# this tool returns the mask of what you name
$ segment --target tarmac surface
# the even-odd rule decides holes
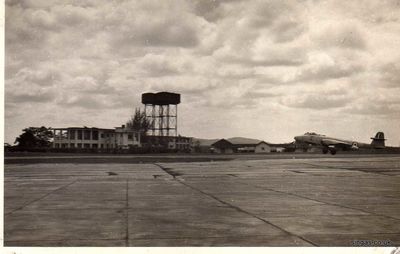
[[[224,161],[131,163],[18,163],[5,165],[4,180],[4,246],[369,246],[400,246],[400,155],[386,156],[373,155],[365,156],[324,157],[318,156],[299,159],[287,158],[250,160],[245,159]]]

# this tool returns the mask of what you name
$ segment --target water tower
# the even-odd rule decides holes
[[[149,134],[153,136],[167,137],[170,136],[177,136],[177,121],[178,111],[177,105],[180,104],[180,94],[167,92],[160,92],[156,93],[146,93],[142,94],[142,102],[145,106],[145,113],[150,122]]]

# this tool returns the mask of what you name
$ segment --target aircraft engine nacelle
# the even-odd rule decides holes
[[[351,147],[352,150],[358,150],[359,148],[358,144],[355,142],[354,142]]]

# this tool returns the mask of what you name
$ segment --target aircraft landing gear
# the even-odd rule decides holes
[[[330,151],[331,154],[334,155],[335,155],[337,151],[336,150],[335,148],[331,148]]]
[[[324,153],[322,154],[327,154],[329,150],[328,147],[323,147],[322,152]]]

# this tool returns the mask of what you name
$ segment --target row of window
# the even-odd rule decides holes
[[[77,130],[76,135],[77,133],[76,138],[78,140],[99,140],[99,135],[98,131],[82,130]],[[100,138],[111,138],[115,137],[113,133],[100,133]],[[75,131],[70,131],[69,134],[69,139],[75,139]],[[68,134],[66,133],[61,133],[61,137],[66,139],[68,138]],[[133,140],[133,134],[131,133],[132,134],[128,134],[128,140]],[[123,133],[120,133],[118,137],[123,138]],[[117,134],[115,134],[116,135],[117,137]]]
[[[76,144],[71,143],[68,147],[68,144],[62,143],[64,144],[60,144],[56,143],[55,146],[55,148],[99,148],[99,145],[97,144],[83,144],[79,143],[75,145]],[[100,144],[100,148],[113,148],[115,147],[111,144]]]
[[[177,149],[189,149],[190,147],[190,145],[188,144],[176,144],[175,147]],[[174,148],[174,144],[171,144],[170,143],[169,148],[173,149],[171,148]]]

